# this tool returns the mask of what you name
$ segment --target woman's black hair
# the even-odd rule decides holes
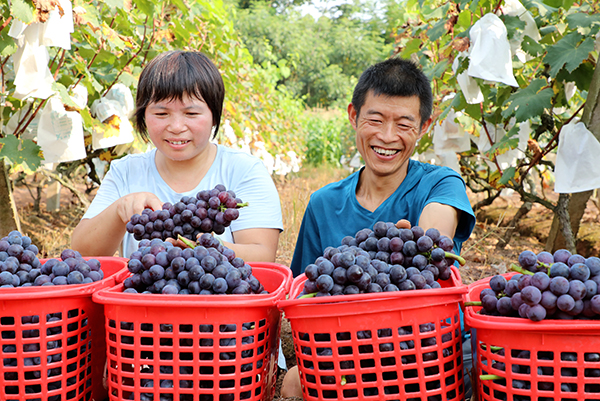
[[[165,100],[182,100],[185,95],[202,99],[212,112],[214,130],[213,139],[219,130],[225,93],[224,84],[220,72],[211,60],[201,52],[176,50],[163,53],[154,58],[144,69],[140,75],[136,98],[136,109],[134,115],[134,123],[137,130],[142,136],[144,140],[149,141],[145,117],[145,112],[148,105]]]

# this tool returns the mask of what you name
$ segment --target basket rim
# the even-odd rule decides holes
[[[20,300],[25,299],[52,298],[83,296],[88,296],[94,293],[100,288],[109,287],[115,285],[115,277],[126,270],[128,259],[120,257],[110,257],[106,256],[90,257],[85,256],[84,260],[97,259],[101,262],[114,261],[123,263],[123,267],[110,275],[98,281],[92,283],[49,286],[33,286],[10,288],[0,288],[0,301],[11,301],[16,299],[16,297],[21,296]],[[46,258],[39,261],[44,263],[51,259],[58,259],[56,258]]]
[[[239,295],[235,294],[207,295],[191,294],[187,295],[147,294],[131,294],[123,292],[124,284],[120,283],[93,293],[93,301],[105,305],[163,307],[197,307],[208,306],[212,308],[251,307],[275,306],[277,300],[285,298],[291,285],[292,274],[290,268],[280,264],[268,262],[248,262],[252,267],[252,269],[262,273],[274,273],[280,276],[282,280],[278,287],[269,294],[249,294]]]
[[[463,284],[457,267],[452,267],[451,281],[453,286],[445,288],[424,290],[399,291],[391,292],[369,293],[328,297],[318,297],[298,299],[296,297],[301,291],[302,284],[306,281],[306,275],[303,273],[295,278],[288,299],[278,302],[278,307],[284,310],[290,307],[309,305],[322,305],[346,303],[350,302],[379,301],[414,298],[426,295],[431,296],[462,295],[467,294],[467,286]]]
[[[464,312],[465,325],[471,328],[478,329],[491,329],[511,331],[546,332],[563,332],[568,331],[568,334],[576,334],[577,331],[584,333],[592,332],[597,333],[600,328],[600,320],[580,319],[569,320],[549,319],[535,322],[525,318],[510,317],[483,315],[476,313],[481,307],[466,307],[461,302],[461,307]],[[468,291],[463,298],[465,302],[476,300],[475,295],[476,291],[480,292],[483,287],[488,286],[491,276],[477,281],[468,285]],[[516,272],[502,273],[507,279],[517,274]]]

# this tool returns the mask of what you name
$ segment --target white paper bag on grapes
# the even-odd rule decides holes
[[[37,135],[38,144],[41,148],[44,154],[45,163],[49,163],[64,162],[82,159],[86,157],[83,129],[83,123],[81,115],[75,111],[66,111],[62,102],[59,97],[53,97],[48,100],[41,114],[40,121],[38,126]]]
[[[559,137],[559,141],[555,166],[555,192],[560,193],[573,193],[591,190],[596,188],[600,188],[600,166],[597,162],[597,155],[600,154],[600,143],[592,133],[586,128],[585,124],[578,122],[572,122],[562,127]]]
[[[491,13],[485,15],[472,26],[469,33],[471,42],[471,46],[469,55],[470,61],[468,69],[468,76],[479,78],[489,81],[500,82],[510,86],[519,87],[512,72],[512,57],[507,36],[507,31],[502,19]]]
[[[452,151],[458,153],[470,150],[471,146],[469,137],[460,123],[455,120],[459,116],[452,109],[441,123],[436,123],[434,127],[433,142],[435,153],[438,155],[448,151]]]

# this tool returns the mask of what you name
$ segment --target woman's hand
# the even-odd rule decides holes
[[[163,204],[155,194],[148,192],[136,192],[123,196],[116,201],[116,211],[118,216],[125,225],[129,221],[134,214],[140,214],[146,208],[150,208],[154,210],[161,210]]]

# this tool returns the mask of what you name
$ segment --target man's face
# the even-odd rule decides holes
[[[375,96],[369,90],[357,120],[356,110],[351,103],[348,107],[349,119],[356,132],[356,140],[357,148],[364,160],[366,169],[371,173],[378,176],[388,176],[398,174],[402,175],[406,173],[407,163],[415,148],[417,142],[430,125],[431,119],[420,128],[421,123],[419,110],[421,102],[417,96],[409,97],[391,97],[383,95]]]

